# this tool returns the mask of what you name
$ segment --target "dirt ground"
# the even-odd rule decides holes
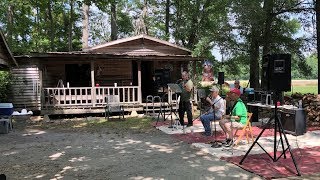
[[[100,128],[94,131],[74,131],[66,129],[43,129],[36,126],[37,125],[17,127],[8,134],[0,134],[0,162],[0,172],[6,175],[9,180],[20,179],[135,179],[139,180],[146,179],[254,179],[261,179],[261,178],[234,165],[220,160],[214,156],[202,152],[196,149],[191,148],[191,145],[174,139],[169,135],[163,133],[155,128],[145,132],[125,131],[127,132],[117,132],[110,128]]]

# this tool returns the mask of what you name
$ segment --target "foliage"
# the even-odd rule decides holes
[[[190,49],[194,57],[204,57],[212,61],[214,65],[214,72],[224,71],[226,79],[247,79],[253,76],[259,77],[260,62],[263,53],[292,53],[292,73],[294,78],[316,78],[316,57],[305,58],[305,52],[313,49],[315,42],[315,37],[310,30],[314,22],[312,20],[315,13],[313,9],[314,2],[306,0],[277,1],[273,0],[221,0],[217,1],[207,0],[188,1],[174,0],[80,0],[46,0],[42,1],[2,0],[0,4],[0,26],[5,33],[9,46],[15,55],[26,54],[33,52],[66,51],[76,51],[81,49],[82,23],[82,3],[90,5],[90,20],[89,24],[90,34],[90,45],[97,45],[111,40],[112,34],[116,31],[117,38],[132,36],[135,30],[134,23],[137,18],[142,17],[147,27],[148,34],[174,43]],[[218,60],[213,49],[221,54],[222,58]],[[195,74],[201,74],[202,68],[198,65]],[[305,30],[309,35],[301,35],[301,29]]]
[[[68,51],[68,29],[71,24],[73,28],[72,33],[72,44],[73,50],[79,50],[81,46],[80,40],[81,34],[81,27],[76,24],[81,18],[80,12],[78,4],[71,0],[67,1],[25,1],[19,0],[15,1],[5,0],[0,2],[0,11],[3,16],[0,16],[0,21],[5,32],[11,49],[16,54],[27,54],[31,52],[65,51]],[[74,7],[74,12],[70,12],[70,3],[73,3]],[[14,10],[12,15],[6,10],[10,7]],[[8,17],[13,18],[12,22],[7,21]],[[73,13],[73,18],[71,18],[70,13]]]
[[[6,71],[0,71],[0,102],[8,102],[9,99],[8,94],[11,94],[8,92],[10,92],[12,76],[11,76],[10,72]]]

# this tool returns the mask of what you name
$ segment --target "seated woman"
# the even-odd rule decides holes
[[[231,89],[229,93],[227,94],[228,98],[227,99],[233,100],[235,103],[232,108],[231,113],[230,115],[226,115],[219,123],[223,131],[225,132],[226,136],[225,146],[228,147],[232,145],[233,143],[232,136],[233,138],[232,130],[232,126],[234,128],[241,128],[245,126],[247,118],[247,109],[240,97],[241,93],[239,89]]]

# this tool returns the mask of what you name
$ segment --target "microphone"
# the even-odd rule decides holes
[[[178,79],[176,82],[176,84],[178,84],[182,82],[182,79]]]

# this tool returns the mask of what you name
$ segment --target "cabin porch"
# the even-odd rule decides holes
[[[158,97],[154,102],[149,99],[142,99],[140,94],[138,92],[140,86],[114,86],[112,87],[74,87],[52,88],[43,88],[43,90],[41,114],[73,114],[96,113],[104,113],[106,109],[104,109],[107,104],[107,97],[115,95],[119,97],[119,105],[123,105],[125,112],[130,112],[134,111],[146,113],[151,112],[159,112],[160,110],[165,111],[170,111],[171,105],[173,109],[177,109],[177,103],[178,95],[172,92],[169,87],[167,92],[162,97]]]

